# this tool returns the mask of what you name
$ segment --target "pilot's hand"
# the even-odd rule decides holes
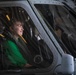
[[[32,67],[32,65],[31,64],[27,64],[23,66],[25,67],[29,68],[27,67]]]

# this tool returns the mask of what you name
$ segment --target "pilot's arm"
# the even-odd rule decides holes
[[[4,47],[6,48],[6,54],[9,59],[14,65],[22,67],[26,65],[27,64],[27,60],[25,59],[24,58],[20,52],[19,49],[15,43],[9,40],[4,43]]]

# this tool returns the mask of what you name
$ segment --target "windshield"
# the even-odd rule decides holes
[[[46,24],[47,22],[47,25],[50,30],[51,31],[55,32],[53,33],[57,40],[62,42],[59,42],[62,48],[63,47],[65,49],[66,48],[66,50],[65,50],[64,51],[68,50],[75,58],[76,56],[75,52],[76,53],[75,49],[76,50],[75,42],[76,40],[76,22],[75,24],[76,21],[75,16],[71,15],[71,14],[64,6],[54,5],[48,5],[36,4],[35,6],[39,12],[41,16],[45,22]],[[62,46],[64,45],[64,47]]]

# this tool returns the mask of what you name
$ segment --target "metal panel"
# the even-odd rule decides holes
[[[48,4],[59,5],[63,5],[63,1],[64,2],[70,6],[72,8],[76,7],[75,6],[75,3],[71,0],[27,0],[33,4]]]
[[[53,4],[58,5],[62,5],[62,3],[58,0],[27,0],[30,2],[34,4]]]

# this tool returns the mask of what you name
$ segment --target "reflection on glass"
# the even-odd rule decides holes
[[[71,53],[75,58],[76,56],[76,50],[75,52],[76,48],[76,45],[75,47],[76,41],[76,22],[75,24],[76,20],[75,17],[69,12],[70,11],[63,6],[55,5],[39,4],[41,5],[36,4],[35,6],[39,12],[41,16],[44,20],[50,30],[52,31],[53,28],[53,30],[56,35],[54,35],[62,47],[64,51],[67,49],[64,49],[67,48],[70,54]],[[65,48],[63,46],[62,44],[64,43]],[[66,52],[68,53],[67,50]],[[57,38],[56,36],[57,34]]]

